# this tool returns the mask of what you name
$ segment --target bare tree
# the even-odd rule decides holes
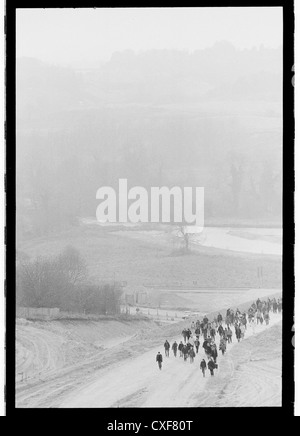
[[[87,279],[87,267],[86,262],[77,249],[72,246],[67,246],[63,252],[59,256],[57,259],[57,263],[58,267],[63,273],[67,275],[69,282],[74,285],[78,285]]]
[[[183,225],[180,225],[177,229],[177,236],[182,237],[184,242],[184,252],[187,253],[189,252],[190,248],[190,235],[191,235],[187,230],[187,226]]]

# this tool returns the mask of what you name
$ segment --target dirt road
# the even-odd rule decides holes
[[[97,373],[89,383],[67,395],[57,407],[146,407],[196,407],[200,405],[200,397],[204,392],[205,399],[206,384],[211,382],[209,373],[203,378],[199,368],[199,363],[204,354],[202,347],[193,364],[188,361],[184,362],[182,358],[175,358],[171,352],[169,358],[164,357],[163,368],[160,372],[154,359],[159,348],[155,347],[139,356],[125,361]],[[260,396],[254,388],[254,394],[248,396],[240,396],[237,390],[229,395],[226,402],[228,407],[233,402],[237,403],[243,397],[243,405],[271,405],[280,402],[281,387],[278,370],[272,370],[272,365],[261,367],[256,363],[244,371],[248,386],[257,385],[261,380],[265,380],[260,389]],[[235,364],[239,364],[237,357],[239,347],[245,356],[246,349],[252,350],[254,344],[250,342],[253,337],[261,338],[261,333],[281,322],[281,315],[272,313],[269,326],[263,325],[247,328],[245,339],[241,343],[237,343],[234,337],[233,344],[229,345],[225,356],[218,355],[219,368],[214,378],[221,392],[238,369]],[[280,336],[280,328],[276,334]],[[269,398],[272,404],[267,404]],[[275,383],[270,382],[274,377]],[[176,337],[177,341],[182,338]],[[266,360],[268,360],[266,349]],[[209,404],[213,406],[217,404]]]

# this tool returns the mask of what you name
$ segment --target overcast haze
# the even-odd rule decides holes
[[[108,60],[114,51],[129,49],[136,51],[155,49],[182,49],[191,51],[208,47],[219,41],[225,40],[230,42],[238,48],[248,48],[264,46],[268,48],[278,48],[282,43],[282,8],[276,7],[242,8],[199,8],[121,8],[85,9],[18,9],[17,14],[17,57],[35,57],[47,62],[65,65],[91,63]]]
[[[281,405],[282,343],[281,333],[282,257],[282,108],[283,84],[282,8],[236,8],[60,9],[18,10],[17,18],[16,117],[16,408],[96,407],[261,407]],[[191,223],[185,214],[191,198],[192,213],[204,213],[204,227]],[[186,341],[177,358],[174,343],[169,353],[166,338]],[[160,201],[153,202],[151,194],[154,187],[162,188]],[[208,378],[199,371],[201,359],[207,359]],[[163,371],[155,354],[164,350]],[[104,186],[109,188],[107,198],[99,198]],[[195,196],[204,187],[204,202]],[[187,342],[186,327],[194,334]]]

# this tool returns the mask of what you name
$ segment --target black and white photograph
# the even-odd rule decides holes
[[[284,195],[284,181],[293,182],[293,131],[287,132],[286,115],[294,113],[285,93],[285,79],[292,90],[293,64],[287,79],[284,37],[284,7],[262,6],[221,7],[27,7],[15,9],[15,247],[11,266],[15,271],[15,292],[7,285],[7,303],[15,313],[14,326],[14,405],[15,409],[236,408],[282,408],[284,404],[283,355],[292,356],[292,318],[294,293],[292,239],[285,252],[283,238],[286,228],[293,232],[292,183],[288,201]],[[188,419],[148,422],[150,430],[190,430],[194,423]],[[142,432],[142,422],[120,422],[116,419],[106,424],[106,430]],[[288,336],[285,349],[284,334]]]

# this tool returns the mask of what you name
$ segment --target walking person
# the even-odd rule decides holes
[[[200,343],[199,339],[196,339],[194,344],[196,348],[196,352],[198,355],[198,351],[199,349]]]
[[[156,356],[156,362],[158,362],[158,366],[161,371],[162,367],[163,358],[160,352],[158,352]]]
[[[186,361],[188,356],[188,346],[186,345],[184,345],[182,350],[184,359],[184,361]]]
[[[189,353],[190,359],[190,363],[193,363],[194,361],[194,359],[195,355],[196,355],[193,347],[191,347]]]
[[[186,346],[187,350],[188,354],[189,352],[189,351],[192,346],[190,342],[187,342]]]
[[[178,345],[176,341],[176,339],[172,346],[172,348],[175,358],[177,355],[177,351]]]
[[[215,363],[214,363],[213,359],[211,359],[209,360],[207,365],[209,370],[210,370],[211,376],[214,376]]]
[[[207,354],[207,348],[209,345],[209,343],[208,339],[205,339],[202,345],[202,347],[203,347],[206,354]]]
[[[182,341],[181,340],[179,346],[178,344],[178,348],[180,355],[180,357],[183,357],[183,350],[182,352],[184,345]]]
[[[232,329],[231,331],[230,327],[228,327],[227,337],[228,339],[228,343],[232,343]]]
[[[191,330],[189,329],[187,329],[186,332],[187,340],[189,340],[192,334]]]
[[[223,318],[220,312],[219,313],[217,316],[217,320],[219,325],[223,324],[222,323]]]
[[[202,359],[200,363],[200,368],[202,372],[203,376],[204,378],[205,376],[206,367],[207,367],[205,359]]]
[[[224,329],[222,325],[219,325],[218,329],[217,330],[219,334],[219,335],[221,338],[224,334]]]
[[[213,359],[215,364],[216,362],[217,364],[217,355],[218,357],[217,347],[215,343],[213,345],[212,343],[211,350],[211,356]]]
[[[222,354],[223,356],[226,351],[226,341],[223,337],[220,341],[219,348],[219,350],[221,350]]]
[[[164,344],[165,352],[166,357],[170,357],[169,356],[170,342],[169,344],[168,340],[166,340]]]
[[[235,327],[235,331],[236,337],[238,342],[240,342],[241,336],[241,329],[239,325],[237,323]]]
[[[212,350],[211,346],[211,342],[208,338],[207,340],[207,344],[205,348],[205,352],[208,358],[211,356],[211,352]]]

